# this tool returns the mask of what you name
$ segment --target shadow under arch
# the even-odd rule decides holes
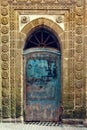
[[[41,17],[42,18],[40,18],[33,20],[26,25],[24,27],[21,31],[21,33],[25,34],[25,40],[22,45],[22,50],[24,48],[26,41],[27,38],[31,33],[33,31],[37,28],[41,26],[48,28],[51,32],[52,31],[57,38],[60,44],[60,48],[62,48],[62,41],[61,37],[64,33],[63,29],[56,23],[53,21],[49,19]]]

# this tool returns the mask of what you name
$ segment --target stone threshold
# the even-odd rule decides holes
[[[63,119],[63,123],[66,124],[83,124],[85,119],[75,119],[65,118],[67,119]]]
[[[75,119],[65,118],[67,119],[63,119],[63,123],[66,124],[73,124],[71,125],[76,124],[84,124],[84,120],[86,119]],[[8,123],[12,122],[15,123],[13,122],[17,122],[24,123],[23,117],[18,117],[20,118],[5,118],[0,120],[0,122],[10,122]]]

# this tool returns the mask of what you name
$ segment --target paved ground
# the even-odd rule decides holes
[[[49,126],[44,125],[43,127],[43,125],[35,124],[30,124],[16,123],[0,123],[0,130],[87,130],[87,128],[82,126],[83,125],[74,125],[76,126],[72,125],[66,125],[64,124],[59,126],[57,125],[54,126],[50,125],[52,126],[47,125]]]

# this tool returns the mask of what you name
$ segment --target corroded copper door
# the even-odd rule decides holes
[[[61,70],[60,72],[61,64],[61,59],[60,52],[54,49],[38,48],[36,49],[30,49],[29,53],[26,53],[25,68],[25,88],[25,121],[56,121],[57,119],[57,109],[58,109],[61,98]]]

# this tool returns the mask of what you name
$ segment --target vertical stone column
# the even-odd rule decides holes
[[[84,58],[85,54],[84,56],[84,11],[83,13],[84,7],[84,0],[82,1],[83,0],[78,0],[76,4],[75,11],[75,44],[74,42],[75,46],[75,52],[74,67],[74,75],[75,79],[74,84],[74,106],[73,117],[75,118],[79,118],[81,119],[82,117],[82,120],[85,116],[85,87],[84,72],[85,65]]]
[[[87,0],[85,0],[85,8],[84,12],[85,16],[84,18],[85,22],[85,26],[83,27],[85,27],[84,32],[85,30],[84,35],[84,40],[85,54],[85,63],[86,61],[85,66],[86,64],[85,70],[86,68],[85,75],[86,83],[85,88],[86,86],[85,92],[86,96],[85,100],[86,98],[86,117],[84,123],[85,126],[87,126]]]
[[[15,77],[16,91],[16,117],[19,117],[19,120],[22,121],[23,117],[23,57],[22,52],[23,54],[23,48],[21,48],[21,47],[24,42],[24,38],[22,34],[20,34],[19,29],[19,13],[17,13],[17,24],[16,22],[17,26],[17,35],[16,50],[15,65],[15,71],[16,69],[15,73]]]
[[[74,20],[73,22],[74,18],[74,10],[72,5],[72,9],[71,7],[70,12],[67,13],[65,19],[66,19],[65,30],[65,44],[66,48],[62,50],[64,51],[63,52],[67,51],[66,52],[67,55],[64,54],[64,59],[63,63],[65,60],[67,64],[67,75],[65,75],[65,78],[69,79],[67,81],[67,82],[66,87],[64,83],[63,86],[63,96],[64,104],[63,102],[65,111],[64,114],[64,118],[72,118],[73,116],[74,100],[74,68],[73,70],[74,66],[74,41],[73,43],[74,36],[74,32],[75,34],[74,29]],[[66,82],[66,81],[64,82],[65,84]],[[65,65],[64,62],[63,64]],[[66,71],[66,68],[64,68],[65,69]]]
[[[16,97],[17,99],[16,94],[16,86],[17,88],[15,80],[16,75],[15,77],[15,71],[17,71],[15,67],[15,63],[16,51],[16,44],[17,40],[16,39],[17,33],[16,29],[17,29],[16,21],[17,17],[16,18],[16,13],[12,7],[11,6],[10,4],[10,78],[11,92],[11,117],[15,119],[16,122]]]
[[[1,65],[2,73],[1,71],[2,85],[2,99],[1,97],[2,101],[2,118],[10,118],[11,113],[11,109],[10,96],[10,79],[9,74],[10,76],[9,69],[9,60],[10,56],[9,51],[9,44],[10,46],[9,41],[9,6],[7,0],[1,0]]]

